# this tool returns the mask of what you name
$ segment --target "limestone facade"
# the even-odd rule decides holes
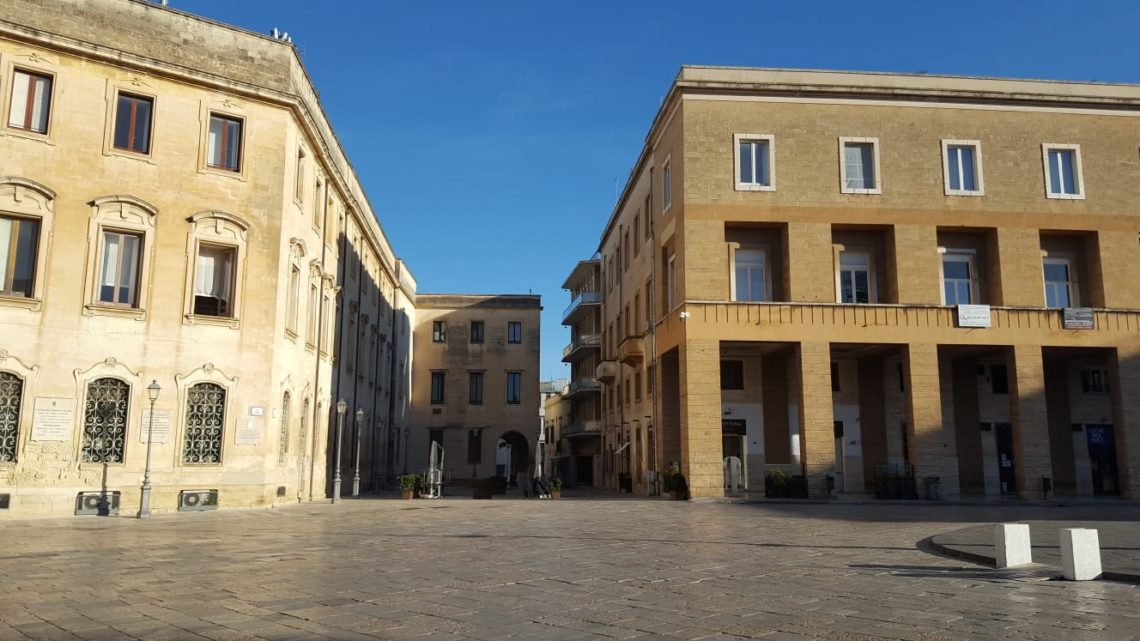
[[[0,18],[0,177],[0,493],[7,501],[0,515],[72,514],[80,492],[118,492],[123,514],[137,510],[151,423],[147,386],[158,383],[151,442],[152,512],[178,510],[182,490],[217,490],[220,507],[266,506],[328,496],[334,453],[340,449],[344,494],[372,489],[400,462],[391,442],[408,417],[416,281],[393,251],[320,105],[314,88],[292,44],[135,0],[11,0]],[[348,407],[338,449],[335,400],[344,398]]]
[[[1140,495],[1140,426],[1134,416],[1140,336],[1140,283],[1126,268],[1140,259],[1140,136],[1140,86],[771,69],[684,67],[652,122],[643,150],[600,239],[602,423],[605,484],[631,483],[635,492],[654,493],[653,473],[675,464],[685,473],[693,497],[724,495],[729,465],[738,465],[748,491],[764,492],[765,478],[778,472],[805,477],[811,496],[875,495],[884,497],[1043,496]]]

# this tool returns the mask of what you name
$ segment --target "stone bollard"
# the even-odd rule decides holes
[[[1101,577],[1102,569],[1098,530],[1088,528],[1065,528],[1060,530],[1060,542],[1061,546],[1063,575],[1066,580],[1075,581],[1095,580]]]
[[[1031,564],[1032,558],[1029,524],[996,524],[994,528],[994,537],[996,552],[996,568],[1000,569],[1016,567]]]

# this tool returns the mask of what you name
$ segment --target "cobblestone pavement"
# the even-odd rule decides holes
[[[160,515],[146,522],[123,517],[0,522],[0,639],[290,640],[295,639],[739,639],[847,641],[881,639],[1062,639],[1066,641],[1136,639],[1140,632],[1140,586],[1108,582],[1070,583],[1046,580],[1034,573],[997,572],[916,550],[916,541],[972,523],[1003,519],[994,510],[947,507],[746,504],[620,500],[571,500],[366,500],[262,510]],[[1027,509],[1019,518],[1053,518]],[[1077,512],[1065,512],[1066,520],[1086,518]]]

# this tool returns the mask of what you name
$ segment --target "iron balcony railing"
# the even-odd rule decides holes
[[[584,291],[579,293],[565,309],[563,313],[563,322],[565,323],[568,318],[581,307],[585,305],[599,305],[601,302],[601,293],[596,291]]]
[[[564,362],[575,352],[584,348],[595,348],[600,347],[601,341],[600,334],[583,334],[572,340],[564,349],[562,356]]]

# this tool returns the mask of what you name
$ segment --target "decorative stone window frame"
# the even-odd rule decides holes
[[[106,117],[103,147],[103,155],[123,157],[153,165],[158,164],[154,160],[158,143],[156,133],[158,121],[159,93],[147,82],[148,78],[138,75],[134,75],[126,79],[108,79],[106,85]],[[149,153],[142,153],[127,149],[116,148],[114,144],[116,119],[118,114],[118,98],[121,93],[125,93],[151,99],[151,112]]]
[[[840,174],[840,181],[841,193],[848,194],[881,195],[883,182],[880,167],[880,150],[879,137],[848,137],[840,136],[838,140],[838,155]],[[845,148],[847,144],[872,144],[873,167],[875,180],[873,188],[847,188],[847,174]]]
[[[247,252],[249,223],[236,215],[218,211],[202,211],[187,218],[190,228],[187,238],[187,263],[185,285],[184,324],[200,324],[221,326],[235,329],[239,327],[244,299],[244,285],[246,274]],[[198,251],[202,243],[210,245],[225,246],[235,249],[236,254],[234,272],[232,314],[228,318],[194,314],[194,296]]]
[[[339,312],[339,305],[341,288],[335,284],[335,277],[330,274],[324,274],[325,284],[322,305],[321,318],[325,318],[324,331],[320,337],[319,353],[333,363],[337,360],[334,352],[336,323],[332,322],[333,314]]]
[[[58,109],[58,97],[63,94],[61,87],[61,77],[57,60],[34,51],[21,54],[9,54],[0,59],[0,102],[0,119],[0,136],[11,135],[52,145],[56,144],[53,138],[55,117]],[[12,93],[14,85],[14,74],[18,70],[51,77],[52,84],[46,133],[40,133],[8,126],[12,102]]]
[[[311,259],[309,264],[305,290],[305,345],[307,350],[316,350],[320,339],[320,323],[322,306],[321,295],[321,280],[323,276],[320,267],[320,259]],[[316,291],[316,301],[312,299],[312,291]]]
[[[198,165],[198,172],[244,181],[248,180],[248,160],[245,154],[248,148],[249,128],[249,121],[244,108],[230,97],[200,102],[200,145]],[[209,164],[209,134],[211,117],[215,115],[238,120],[241,124],[241,138],[239,152],[239,168],[235,171],[220,167],[214,167]]]
[[[36,257],[35,276],[32,297],[4,296],[0,295],[0,306],[20,307],[34,311],[41,310],[46,287],[47,269],[54,231],[54,208],[56,193],[47,187],[35,181],[13,176],[0,176],[0,214],[7,214],[23,218],[34,218],[39,220],[40,226]]]
[[[113,195],[95,199],[89,203],[92,208],[88,231],[86,267],[84,281],[85,296],[83,314],[88,316],[99,315],[145,320],[150,301],[150,288],[155,260],[155,243],[158,212],[156,208],[143,200],[127,195]],[[142,240],[138,270],[138,294],[136,307],[128,307],[99,301],[99,290],[105,246],[103,239],[103,231],[116,231],[139,235]]]
[[[0,347],[0,371],[18,377],[22,383],[19,414],[17,420],[17,440],[15,444],[15,460],[7,462],[0,462],[0,469],[14,466],[19,464],[24,448],[30,437],[31,431],[33,414],[31,401],[36,397],[36,382],[40,369],[39,365],[29,365],[18,357],[13,355],[6,349]]]
[[[976,140],[941,139],[941,148],[945,196],[952,196],[980,197],[985,195],[983,165],[981,142]],[[950,179],[950,168],[949,151],[950,147],[972,147],[974,151],[974,165],[977,190],[952,189]]]
[[[297,143],[294,158],[294,178],[292,200],[300,212],[304,213],[304,206],[306,191],[306,182],[305,177],[307,173],[306,169],[309,164],[310,155],[306,147],[300,142]]]
[[[134,370],[115,357],[110,356],[86,369],[75,368],[72,373],[75,380],[77,403],[73,428],[72,443],[74,455],[80,470],[91,470],[102,469],[104,465],[117,466],[124,466],[128,459],[131,444],[135,426],[134,418],[137,411],[142,408],[144,381],[141,371]],[[121,380],[129,386],[127,422],[124,435],[123,463],[101,463],[83,462],[82,455],[83,425],[89,383],[102,378],[111,378]]]
[[[673,169],[671,165],[671,154],[666,156],[662,164],[662,170],[661,174],[662,178],[661,188],[662,200],[662,215],[664,215],[672,208],[673,200],[672,186],[673,180]]]
[[[307,246],[303,239],[294,237],[289,240],[288,259],[285,263],[286,272],[282,280],[285,284],[286,294],[285,317],[284,327],[286,338],[296,341],[301,331],[302,313],[302,301],[307,302],[308,286],[302,292],[302,283],[308,282],[304,277],[305,272],[303,262],[304,258],[307,254]],[[294,269],[297,274],[296,289],[294,292],[292,278]],[[291,310],[295,311],[295,314],[290,314]]]
[[[1049,143],[1042,143],[1043,175],[1045,194],[1048,199],[1065,200],[1085,200],[1085,186],[1083,178],[1083,166],[1081,156],[1081,146],[1077,144]],[[1075,178],[1078,194],[1068,194],[1052,193],[1050,182],[1049,159],[1049,152],[1055,150],[1067,150],[1073,152]]]
[[[734,187],[736,191],[772,192],[776,190],[775,140],[773,134],[758,134],[736,133],[733,137],[734,177]],[[768,185],[763,185],[756,183],[745,183],[740,180],[741,164],[740,145],[745,142],[766,142],[768,149]]]
[[[230,377],[212,363],[208,362],[188,373],[175,375],[175,384],[177,392],[177,412],[178,424],[177,435],[172,439],[175,445],[173,454],[175,466],[194,468],[210,468],[224,465],[228,439],[236,438],[236,414],[233,410],[235,404],[234,395],[238,382],[238,376]],[[188,395],[191,388],[200,383],[209,383],[223,387],[226,395],[219,459],[219,463],[185,463],[183,459],[186,431],[186,415],[189,405]]]

